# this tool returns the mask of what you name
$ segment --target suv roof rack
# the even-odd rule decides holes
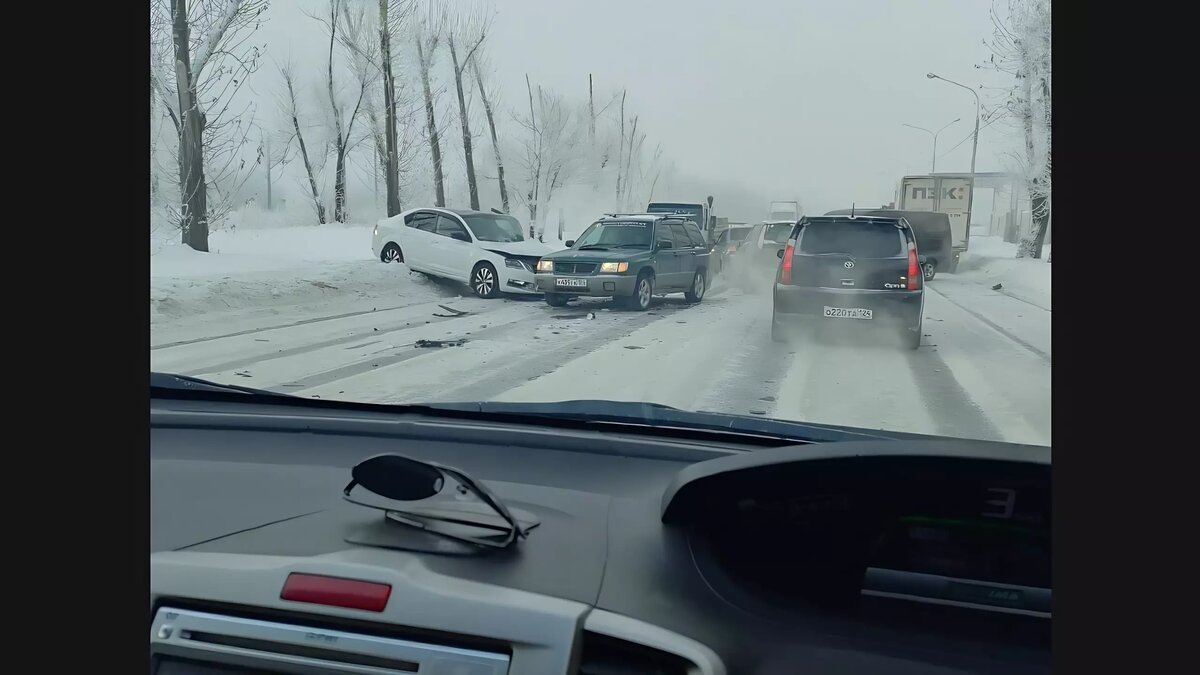
[[[602,214],[602,218],[644,217],[654,219],[668,219],[689,220],[690,214],[684,213],[651,213],[641,212],[639,213],[606,213]]]

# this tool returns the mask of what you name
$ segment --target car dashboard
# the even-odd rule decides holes
[[[217,400],[151,398],[151,671],[165,675],[221,673],[632,674],[815,673],[981,673],[1050,672],[1049,449],[991,443],[917,439],[805,444],[755,450],[732,442],[420,415]],[[467,470],[504,503],[539,522],[515,548],[478,555],[443,555],[365,545],[354,534],[382,526],[380,514],[342,499],[352,466],[380,453],[393,453]]]

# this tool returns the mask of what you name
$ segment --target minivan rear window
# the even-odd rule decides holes
[[[893,224],[843,221],[837,222],[817,222],[809,222],[803,229],[799,243],[800,253],[816,254],[844,253],[862,257],[873,258],[895,257],[903,254],[903,242],[901,233]]]

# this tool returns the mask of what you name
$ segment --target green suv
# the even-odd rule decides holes
[[[638,214],[634,215],[608,215],[596,221],[577,240],[565,242],[569,248],[541,258],[537,265],[536,286],[550,306],[559,307],[575,296],[611,297],[636,310],[647,310],[652,296],[683,292],[689,302],[700,302],[709,284],[708,268],[710,252],[696,223],[684,216],[669,214]]]

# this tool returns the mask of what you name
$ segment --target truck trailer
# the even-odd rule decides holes
[[[944,270],[952,273],[956,270],[961,254],[968,249],[970,230],[969,222],[971,178],[923,176],[906,176],[901,179],[897,194],[896,209],[912,211],[930,211],[946,214],[950,220],[953,257]]]

